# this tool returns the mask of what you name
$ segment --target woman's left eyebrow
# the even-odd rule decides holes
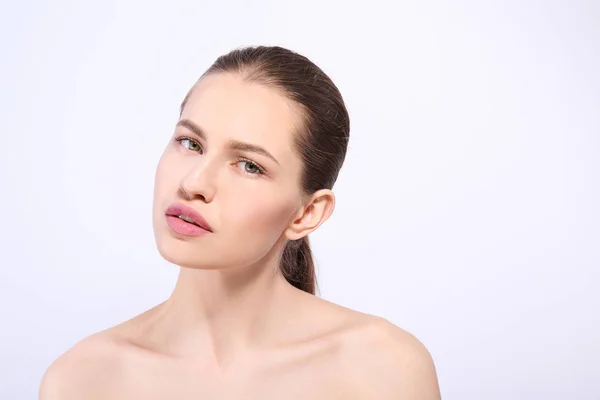
[[[259,146],[253,144],[247,143],[232,140],[228,142],[227,147],[234,150],[253,152],[265,156],[269,158],[279,165],[280,165],[276,158],[270,154],[267,150]]]

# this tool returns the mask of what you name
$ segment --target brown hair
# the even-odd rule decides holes
[[[240,73],[247,82],[254,82],[278,89],[286,96],[297,104],[303,118],[303,124],[300,132],[295,136],[295,149],[302,158],[304,167],[301,183],[303,191],[307,194],[311,194],[321,189],[332,189],[346,155],[349,133],[349,116],[340,92],[329,77],[317,66],[306,57],[287,49],[276,46],[256,46],[237,49],[219,57],[201,77],[216,73]],[[284,249],[280,263],[281,272],[290,284],[308,293],[315,294],[317,284],[314,263],[308,237],[293,241],[289,241]],[[181,106],[182,111],[192,90],[189,91]]]

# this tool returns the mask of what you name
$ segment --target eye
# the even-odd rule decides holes
[[[263,175],[265,172],[265,170],[257,164],[249,160],[245,159],[238,159],[238,164],[239,164],[243,165],[241,167],[244,172],[251,175]]]
[[[201,152],[202,148],[200,144],[194,140],[187,137],[180,137],[176,139],[177,143],[178,141],[182,146],[191,151],[197,152]]]

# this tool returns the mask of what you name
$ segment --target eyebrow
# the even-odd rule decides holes
[[[230,149],[249,152],[253,152],[265,156],[269,158],[279,165],[279,163],[276,158],[272,155],[264,148],[253,144],[230,140],[226,146]],[[199,126],[193,122],[187,119],[182,119],[177,122],[177,126],[183,127],[189,130],[204,141],[207,141],[207,137],[203,129]]]

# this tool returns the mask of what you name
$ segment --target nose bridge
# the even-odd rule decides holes
[[[191,164],[188,172],[184,177],[181,183],[182,188],[191,196],[195,196],[199,195],[205,198],[205,201],[210,201],[214,195],[216,186],[215,182],[218,172],[217,160],[211,158],[205,155],[206,156],[196,157],[190,160]]]

